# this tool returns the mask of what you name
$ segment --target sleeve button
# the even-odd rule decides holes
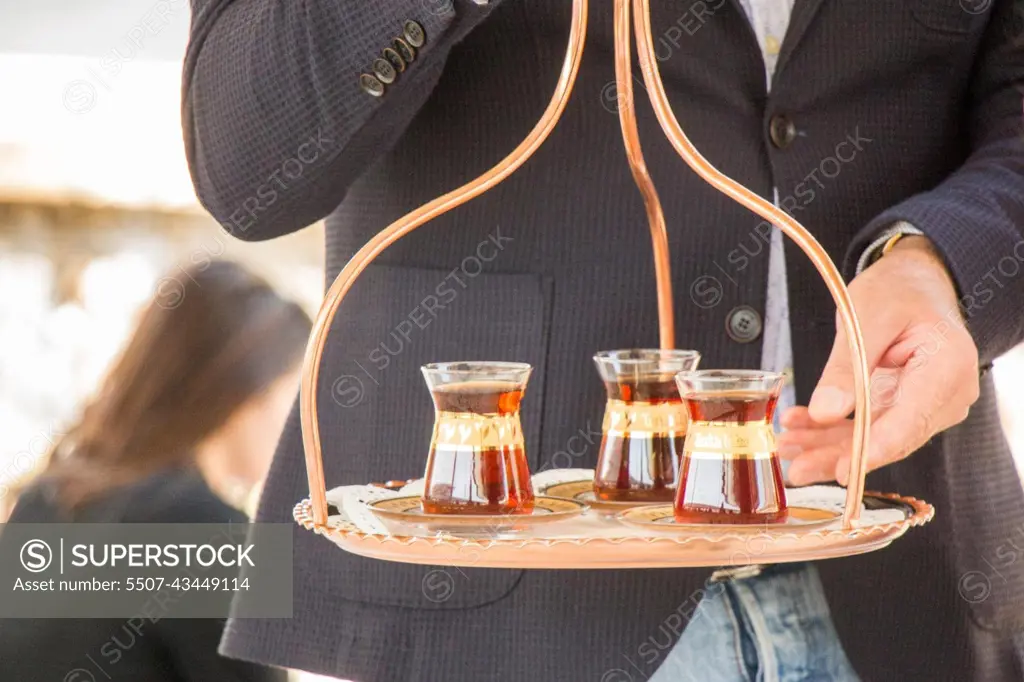
[[[362,74],[360,77],[360,86],[366,93],[374,97],[382,97],[385,91],[385,86],[377,77],[367,74]]]
[[[416,51],[411,45],[402,38],[395,38],[393,42],[393,48],[402,58],[407,63],[411,63],[416,57]]]
[[[383,56],[394,68],[399,73],[404,72],[407,66],[406,62],[402,57],[395,49],[388,47],[383,50]]]
[[[379,58],[373,62],[373,71],[377,78],[384,84],[391,84],[397,79],[397,71],[387,59]]]
[[[423,27],[417,21],[409,20],[405,22],[403,29],[404,38],[412,47],[416,48],[420,47],[427,41]]]

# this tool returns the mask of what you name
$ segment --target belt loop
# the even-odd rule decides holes
[[[714,571],[708,581],[711,584],[728,581],[748,579],[759,576],[765,568],[763,565],[753,564],[749,565],[729,568],[725,568]]]

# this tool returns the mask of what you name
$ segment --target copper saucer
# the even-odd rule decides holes
[[[539,525],[545,525],[578,517],[588,509],[586,504],[572,500],[540,496],[535,497],[533,512],[525,514],[498,514],[494,515],[425,513],[422,509],[420,496],[405,496],[380,500],[367,504],[367,508],[395,534],[408,534],[417,530],[421,536],[424,532],[430,535],[441,533],[482,538],[496,538],[527,531]]]
[[[630,509],[640,507],[659,506],[667,504],[663,501],[609,501],[598,499],[593,490],[593,479],[582,479],[581,480],[557,483],[539,488],[538,492],[549,497],[568,500],[585,504],[592,510],[605,515],[615,515]]]
[[[841,512],[836,510],[811,507],[789,506],[786,520],[775,523],[716,523],[710,524],[677,523],[674,518],[673,505],[663,504],[658,506],[636,507],[619,513],[616,518],[627,525],[649,531],[692,534],[737,533],[769,534],[774,533],[790,533],[797,531],[825,528],[841,518]]]

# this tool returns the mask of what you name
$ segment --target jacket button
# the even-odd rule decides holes
[[[377,78],[384,84],[391,84],[397,79],[397,72],[390,62],[383,58],[379,58],[373,61],[373,71]]]
[[[726,321],[726,332],[731,339],[738,343],[750,343],[759,337],[763,327],[761,317],[758,312],[748,305],[740,305],[728,313]]]
[[[397,51],[390,47],[384,49],[382,53],[384,57],[394,68],[399,73],[404,72],[407,65],[405,60],[401,57]]]
[[[375,97],[382,97],[385,91],[385,86],[377,77],[367,74],[362,74],[360,77],[360,87],[368,94]]]
[[[788,117],[784,115],[777,115],[772,117],[769,123],[769,132],[772,142],[777,149],[784,149],[790,146],[796,138],[797,131],[794,122]]]
[[[425,33],[423,28],[417,21],[409,20],[404,23],[403,32],[405,39],[412,47],[417,48],[421,47],[426,41]]]
[[[402,38],[395,38],[393,42],[393,47],[406,63],[411,63],[416,57],[416,52],[414,48]]]

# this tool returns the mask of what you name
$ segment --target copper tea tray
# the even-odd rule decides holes
[[[890,494],[866,493],[864,502],[877,508],[900,509],[904,519],[883,524],[831,529],[812,528],[804,530],[788,527],[762,527],[759,533],[740,528],[734,532],[721,528],[704,532],[663,534],[653,533],[644,536],[600,537],[577,539],[537,536],[510,539],[453,537],[442,535],[435,537],[393,535],[362,532],[349,523],[315,524],[310,501],[305,499],[294,508],[294,518],[301,526],[330,540],[343,550],[365,557],[407,563],[484,568],[559,569],[603,569],[737,566],[815,560],[865,553],[884,548],[911,528],[930,521],[934,512],[932,506],[914,498]]]
[[[588,0],[572,0],[572,19],[566,55],[552,99],[536,125],[518,147],[485,174],[425,204],[385,228],[365,244],[344,267],[329,288],[316,319],[304,359],[299,405],[310,496],[295,507],[296,522],[352,553],[385,560],[438,565],[535,568],[637,568],[763,564],[819,559],[857,554],[883,548],[908,530],[931,519],[934,511],[926,502],[893,494],[864,495],[870,407],[868,366],[859,322],[850,295],[838,269],[812,234],[784,211],[719,171],[690,142],[672,111],[659,72],[650,17],[650,0],[614,0],[616,100],[627,160],[644,201],[653,247],[661,348],[674,348],[673,308],[665,218],[641,150],[634,103],[631,66],[632,34],[635,38],[645,88],[662,131],[682,159],[706,182],[776,227],[796,243],[814,265],[836,303],[839,321],[853,360],[855,399],[852,446],[845,502],[839,527],[822,530],[766,530],[764,534],[738,536],[711,530],[672,537],[554,539],[422,538],[370,534],[330,524],[317,405],[317,387],[328,333],[339,306],[357,278],[375,258],[396,241],[435,218],[488,191],[521,167],[548,137],[562,115],[573,88],[583,54],[588,14]],[[860,522],[861,504],[871,499],[887,500],[906,507],[904,519],[876,526]]]

